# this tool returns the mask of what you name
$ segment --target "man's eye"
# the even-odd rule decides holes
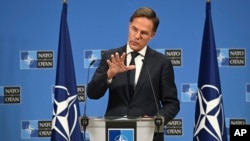
[[[147,32],[141,32],[142,35],[145,36],[149,35],[149,33]]]

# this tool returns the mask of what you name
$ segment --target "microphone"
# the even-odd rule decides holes
[[[85,93],[84,98],[85,98],[84,107],[84,113],[81,119],[81,124],[83,127],[84,134],[83,137],[84,137],[83,141],[85,141],[85,137],[86,129],[89,123],[89,120],[86,113],[87,101],[87,86],[89,82],[89,74],[90,68],[94,63],[96,60],[92,60],[89,65],[88,67],[87,80],[85,89]]]
[[[90,64],[88,70],[90,67],[91,66],[95,63],[96,60],[93,59]]]
[[[83,116],[86,116],[86,110],[87,96],[87,86],[89,82],[89,75],[90,67],[94,64],[96,60],[94,58],[90,63],[88,67],[87,79],[86,84],[85,93],[84,97],[85,95],[84,99],[85,98],[84,108],[84,112]]]
[[[155,131],[159,132],[163,132],[164,121],[164,117],[160,115],[158,102],[157,101],[156,96],[153,85],[150,73],[149,74],[149,69],[145,61],[144,60],[143,58],[142,61],[146,68],[150,83],[150,84],[154,98],[154,99],[156,106],[157,110],[157,114],[154,118],[154,122],[156,126],[156,127]]]

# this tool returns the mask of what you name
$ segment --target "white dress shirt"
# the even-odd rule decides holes
[[[135,85],[137,84],[138,80],[141,70],[143,64],[142,59],[143,61],[146,51],[147,47],[146,45],[143,49],[138,52],[139,54],[135,59],[135,68],[136,66],[135,73]],[[131,52],[133,52],[133,51],[130,47],[128,43],[127,45],[126,52],[127,56],[126,58],[127,65],[128,67],[129,63],[127,63],[131,61]]]

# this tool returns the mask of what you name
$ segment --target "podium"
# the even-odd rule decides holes
[[[137,118],[133,119],[123,118],[107,118],[93,117],[89,117],[88,127],[87,125],[86,131],[89,135],[90,139],[90,141],[112,141],[116,140],[121,141],[152,141],[154,136],[155,128],[154,118]],[[80,123],[81,127],[81,131],[85,131],[82,129],[84,129],[82,125]],[[80,116],[80,121],[81,123],[81,118]]]

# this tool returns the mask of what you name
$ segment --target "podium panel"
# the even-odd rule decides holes
[[[99,118],[91,117],[93,118],[89,118],[89,123],[86,129],[90,137],[90,141],[112,141],[116,140],[133,141],[152,141],[155,129],[154,119],[152,118],[138,118],[134,119],[122,118],[113,119],[115,118],[110,119],[104,118]],[[81,129],[83,132],[83,127],[81,124]]]

